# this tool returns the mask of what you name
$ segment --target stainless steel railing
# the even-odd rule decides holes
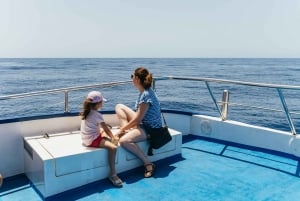
[[[84,90],[82,89],[101,88],[108,87],[117,86],[129,83],[131,83],[131,81],[121,81],[119,82],[114,82],[99,84],[89,85],[79,86],[64,88],[48,90],[39,91],[26,93],[14,94],[15,95],[0,96],[0,101],[3,100],[15,99],[41,95],[44,94],[51,94],[64,93],[65,97],[65,113],[68,113],[69,111],[69,92],[73,91]]]
[[[291,132],[294,135],[298,134],[297,133],[293,122],[287,105],[285,99],[285,98],[282,92],[282,89],[298,90],[300,90],[300,86],[284,85],[269,84],[261,83],[246,82],[221,79],[205,78],[186,77],[176,76],[169,76],[166,78],[170,79],[179,80],[200,81],[205,82],[207,88],[213,101],[215,104],[218,111],[220,115],[223,120],[226,120],[228,109],[228,98],[230,97],[224,97],[225,95],[223,94],[222,110],[219,106],[212,92],[211,88],[209,84],[210,82],[221,83],[241,85],[259,87],[273,88],[277,90],[283,108],[288,121]],[[225,90],[224,93],[228,93]]]
[[[154,79],[153,85],[154,89],[156,81],[163,80],[178,80],[197,81],[204,82],[209,93],[221,118],[225,121],[227,117],[229,102],[229,93],[227,89],[223,93],[223,98],[221,102],[217,101],[213,94],[209,83],[221,83],[259,87],[273,88],[277,90],[284,112],[288,121],[291,132],[294,135],[296,135],[296,130],[290,114],[291,114],[288,108],[285,99],[281,89],[300,90],[300,86],[284,85],[267,84],[263,83],[258,83],[238,81],[229,80],[198,77],[171,76],[164,77],[158,77]],[[65,99],[65,113],[69,113],[69,92],[81,90],[85,89],[98,88],[102,88],[122,85],[126,84],[131,83],[131,80],[127,81],[113,82],[108,83],[89,85],[79,86],[64,88],[48,90],[17,94],[4,96],[0,96],[0,100],[6,100],[33,96],[37,96],[43,94],[64,93]],[[218,104],[221,103],[221,106]]]

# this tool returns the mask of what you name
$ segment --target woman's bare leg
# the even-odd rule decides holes
[[[119,120],[120,125],[121,127],[125,125],[134,117],[135,113],[132,109],[123,104],[117,104],[115,107],[115,111]]]
[[[151,165],[149,166],[151,163],[144,153],[136,143],[137,142],[145,140],[147,136],[143,129],[139,128],[138,128],[131,130],[120,138],[119,142],[122,147],[134,154],[143,161],[145,168],[149,171],[153,171],[153,166]],[[120,126],[124,126],[125,125],[135,116],[135,112],[130,108],[122,104],[117,104],[115,108],[115,110],[119,120]]]
[[[120,145],[126,149],[127,150],[134,154],[143,161],[144,165],[151,163],[144,153],[136,143],[137,142],[145,140],[147,136],[146,135],[143,129],[139,128],[137,129],[133,129],[129,132],[124,135],[119,141]]]

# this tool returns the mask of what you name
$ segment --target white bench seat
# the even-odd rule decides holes
[[[107,177],[109,173],[108,158],[107,149],[86,147],[82,145],[81,138],[79,131],[71,132],[53,134],[48,137],[39,136],[39,137],[24,137],[25,159],[25,173],[27,176],[45,198],[70,189],[78,187]],[[174,155],[181,154],[182,134],[176,130],[170,129],[170,132],[173,140],[161,148],[153,151],[154,155],[149,157],[150,161],[154,161],[172,156]],[[116,159],[116,168],[118,173],[126,171],[142,165],[142,163],[138,158],[121,147],[118,147]],[[147,153],[148,147],[148,141],[144,141],[138,143],[145,153]],[[126,177],[122,180],[126,181]]]

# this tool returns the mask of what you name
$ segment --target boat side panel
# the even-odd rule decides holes
[[[298,138],[290,133],[262,127],[249,125],[244,123],[232,121],[223,121],[219,118],[212,117],[200,115],[194,115],[191,122],[191,134],[227,141],[245,145],[267,149],[285,153],[290,154],[297,156],[300,156],[300,151],[298,147],[297,149],[297,144],[300,144],[299,138]]]
[[[0,171],[3,176],[3,177],[7,177],[12,176],[19,174],[24,173],[24,166],[23,149],[24,151],[23,144],[23,140],[21,134],[20,136],[21,130],[21,128],[20,123],[16,123],[0,124],[0,146],[1,150],[0,155]]]
[[[168,113],[164,113],[164,116],[166,120],[168,127],[174,129],[181,132],[183,136],[184,135],[190,134],[190,125],[192,116],[188,114],[184,114]]]

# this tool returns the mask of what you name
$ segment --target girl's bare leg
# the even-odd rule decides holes
[[[115,161],[117,149],[117,146],[108,140],[104,138],[105,139],[101,140],[99,147],[104,148],[106,148],[108,151],[108,157],[109,161],[110,171],[109,179],[113,184],[114,185],[118,187],[122,187],[122,183],[123,183],[121,179],[117,176],[115,166]]]
[[[104,148],[106,148],[108,151],[108,157],[110,169],[110,176],[116,175],[115,162],[116,154],[117,150],[117,146],[108,140],[104,138],[105,139],[101,140],[99,147]]]

